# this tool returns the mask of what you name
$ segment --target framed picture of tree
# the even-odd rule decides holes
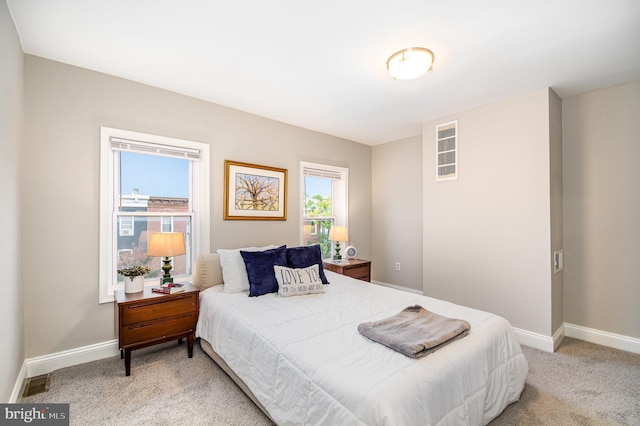
[[[287,174],[287,169],[283,169],[253,164],[225,160],[225,187],[224,220],[286,220]]]

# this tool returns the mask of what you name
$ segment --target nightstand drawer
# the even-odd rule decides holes
[[[197,306],[197,295],[192,293],[181,296],[169,298],[163,301],[158,301],[157,299],[153,299],[127,305],[121,311],[121,317],[122,325],[126,325],[148,320],[162,318],[168,316],[194,312]]]
[[[344,275],[352,277],[357,279],[369,281],[370,269],[368,265],[364,265],[347,269],[344,269]]]
[[[364,281],[370,282],[371,276],[371,261],[360,259],[347,259],[349,260],[336,262],[331,260],[324,260],[323,265],[324,269],[340,274]]]
[[[125,347],[131,344],[136,344],[146,340],[146,342],[165,338],[172,335],[183,334],[193,330],[197,319],[194,311],[173,317],[132,324],[124,327],[125,332],[120,334],[120,346]]]

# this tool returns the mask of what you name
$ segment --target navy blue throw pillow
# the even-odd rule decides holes
[[[322,254],[320,245],[315,244],[316,245],[294,247],[287,248],[286,252],[288,265],[291,268],[299,269],[308,267],[317,264],[320,277],[323,284],[329,284],[324,272]]]
[[[283,266],[287,267],[286,245],[273,249],[257,252],[239,251],[244,260],[250,285],[249,296],[259,296],[278,291],[278,285],[274,271],[274,265]]]

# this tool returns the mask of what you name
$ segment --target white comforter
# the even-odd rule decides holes
[[[443,301],[356,280],[326,271],[330,284],[327,293],[283,298],[273,294],[249,298],[246,293],[224,294],[220,285],[201,292],[200,317],[197,326],[197,336],[204,338],[248,386],[279,425],[473,425],[486,424],[501,413],[508,404],[517,400],[524,386],[528,365],[509,323],[501,317]],[[469,335],[452,343],[421,359],[412,359],[367,339],[358,333],[357,324],[391,316],[414,303],[441,315],[468,320],[472,327]]]

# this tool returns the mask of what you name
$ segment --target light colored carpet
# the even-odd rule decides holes
[[[20,402],[70,403],[70,425],[272,425],[270,421],[218,366],[204,353],[198,344],[194,345],[193,359],[187,357],[186,342],[181,345],[172,342],[132,352],[131,376],[125,376],[124,362],[118,356],[58,370],[52,373],[49,391],[22,399]]]
[[[581,426],[610,425],[623,425],[636,426],[640,425],[640,355],[622,351],[566,337],[554,354],[523,346],[522,348],[529,363],[529,374],[520,401],[509,406],[491,425],[577,425]]]
[[[116,357],[58,370],[52,374],[49,392],[25,398],[19,402],[47,403],[70,402],[71,425],[270,425],[271,423],[218,366],[196,345],[193,359],[187,358],[185,345],[170,343],[133,352],[131,376],[124,376],[124,362]],[[510,425],[640,425],[640,356],[572,339],[566,338],[556,353],[552,354],[527,347],[522,347],[530,366],[530,372],[520,401],[509,406],[491,425],[495,426]]]

